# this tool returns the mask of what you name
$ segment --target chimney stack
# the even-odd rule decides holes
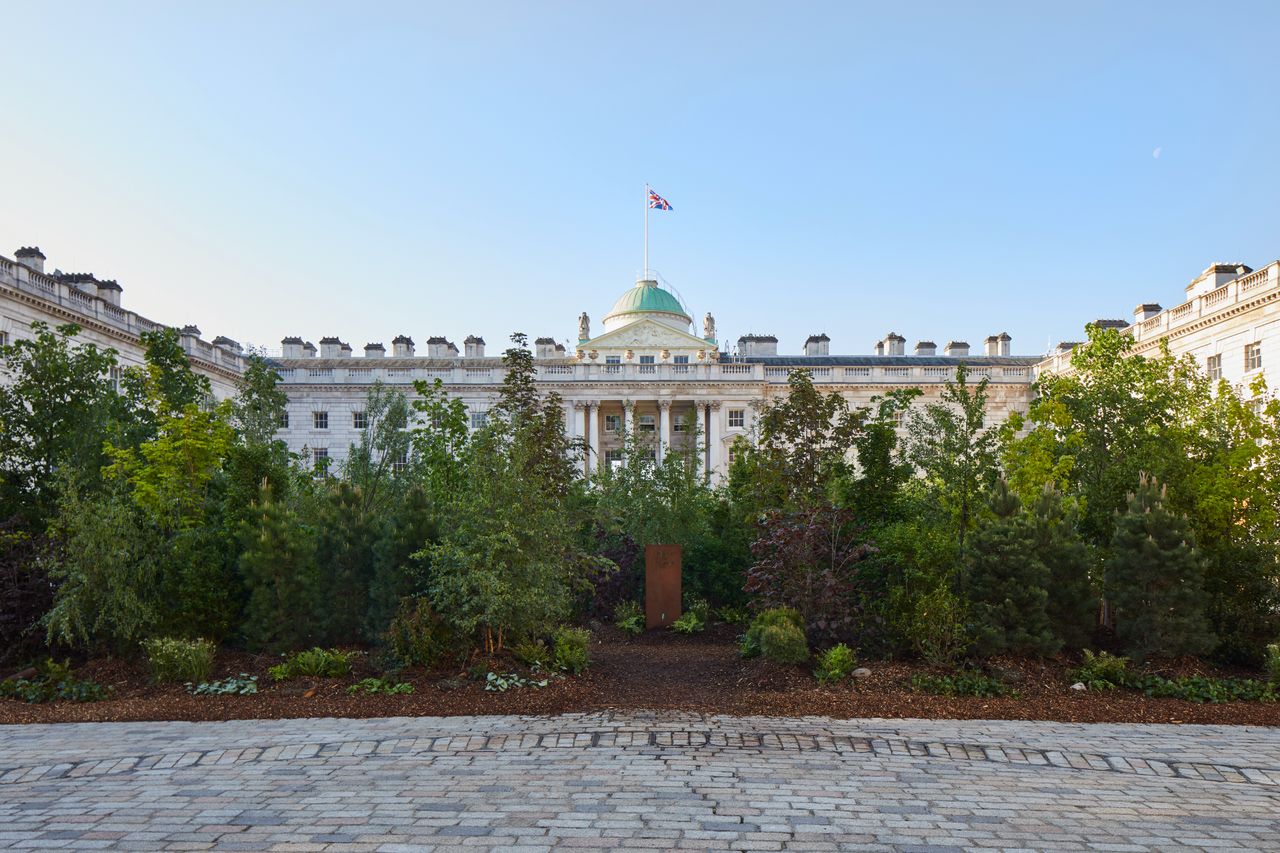
[[[301,337],[291,336],[282,339],[281,343],[282,349],[282,357],[288,359],[294,359],[303,357],[302,349],[303,347],[303,341]]]
[[[830,338],[824,333],[809,336],[804,345],[804,354],[807,356],[825,356],[829,355],[829,344]]]
[[[915,356],[935,356],[937,351],[936,343],[930,341],[920,341],[915,346]]]
[[[944,354],[948,357],[965,357],[969,356],[970,350],[970,345],[965,341],[953,341],[948,342],[944,349]]]
[[[325,358],[335,358],[340,357],[340,353],[341,341],[336,337],[331,336],[320,339],[320,357]]]
[[[414,341],[409,337],[404,335],[400,335],[393,339],[393,357],[413,357],[415,349]]]
[[[900,356],[905,355],[905,343],[906,339],[894,332],[890,332],[884,339],[884,354],[888,356]]]
[[[738,339],[739,354],[743,356],[776,356],[778,339],[771,335],[758,335],[750,334],[742,336]]]
[[[46,256],[42,253],[38,247],[21,247],[15,251],[14,256],[16,261],[39,273],[44,273],[44,263]]]
[[[470,335],[464,341],[465,358],[480,358],[484,357],[485,351],[485,342],[483,338],[475,335]]]
[[[367,343],[364,348],[364,356],[367,358],[381,358],[385,356],[385,347],[379,342],[377,343]]]
[[[1160,313],[1163,309],[1159,304],[1151,303],[1145,303],[1137,306],[1134,310],[1134,325]]]

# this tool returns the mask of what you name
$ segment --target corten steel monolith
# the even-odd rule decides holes
[[[682,593],[681,565],[682,549],[680,545],[665,544],[661,545],[647,545],[645,549],[645,599],[646,627],[650,629],[667,626],[680,617]]]

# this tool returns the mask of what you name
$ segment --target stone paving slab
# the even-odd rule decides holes
[[[0,848],[375,850],[581,849],[828,850],[1049,850],[1280,849],[1280,731],[1258,727],[1103,725],[978,721],[779,719],[634,712],[550,717],[483,717],[0,726]]]

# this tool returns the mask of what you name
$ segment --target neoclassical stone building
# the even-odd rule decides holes
[[[989,422],[996,423],[1030,405],[1035,377],[1042,371],[1069,370],[1069,342],[1048,356],[1014,356],[1007,333],[989,335],[978,352],[962,341],[950,341],[941,350],[931,341],[917,341],[908,355],[906,338],[891,332],[867,355],[832,355],[827,334],[811,334],[798,354],[779,354],[777,338],[766,335],[744,335],[731,347],[718,340],[713,316],[705,315],[699,327],[677,297],[650,278],[625,291],[602,318],[596,334],[586,311],[578,317],[577,343],[571,351],[548,336],[534,342],[540,384],[565,399],[566,431],[588,444],[585,472],[620,458],[623,437],[634,427],[651,438],[655,456],[674,448],[694,449],[712,481],[723,478],[734,438],[750,434],[759,406],[785,393],[789,371],[805,368],[820,388],[842,394],[856,407],[897,388],[920,388],[926,401],[937,396],[963,361],[973,377],[989,379]],[[462,350],[444,336],[429,336],[421,350],[405,328],[386,347],[380,342],[365,344],[360,354],[337,336],[320,337],[319,347],[299,336],[283,338],[281,351],[271,354],[290,401],[280,435],[294,452],[306,453],[321,464],[340,463],[365,427],[364,405],[369,388],[377,382],[412,393],[414,380],[439,380],[450,395],[464,401],[474,426],[482,425],[504,379],[500,356],[486,354],[486,342],[475,334],[464,339]],[[1187,302],[1165,312],[1157,305],[1139,305],[1134,323],[1106,320],[1136,337],[1138,352],[1147,352],[1167,337],[1175,353],[1192,352],[1208,369],[1242,385],[1268,369],[1267,353],[1280,352],[1280,261],[1254,272],[1242,264],[1212,266],[1187,286]],[[87,274],[43,273],[44,254],[24,247],[11,259],[0,257],[0,342],[27,333],[31,320],[80,323],[88,340],[117,349],[124,364],[141,363],[140,333],[160,326],[120,306],[120,285]],[[183,327],[181,340],[196,369],[211,378],[217,397],[231,395],[245,364],[240,345],[225,336],[206,343],[194,326]]]

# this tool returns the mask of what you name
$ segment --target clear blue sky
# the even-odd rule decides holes
[[[584,309],[596,324],[641,268],[643,184],[649,180],[676,208],[651,220],[651,262],[696,312],[714,311],[722,334],[775,333],[783,352],[797,352],[808,333],[828,332],[834,353],[865,353],[888,331],[941,343],[1008,330],[1017,353],[1038,353],[1098,316],[1127,316],[1140,300],[1176,305],[1186,283],[1212,261],[1241,261],[1258,267],[1280,255],[1280,3],[508,3],[80,3],[8,1],[0,63],[0,253],[38,243],[56,267],[120,279],[126,304],[154,319],[274,347],[283,335],[338,336],[356,346],[398,335],[483,335],[494,352],[512,330],[569,339]]]

